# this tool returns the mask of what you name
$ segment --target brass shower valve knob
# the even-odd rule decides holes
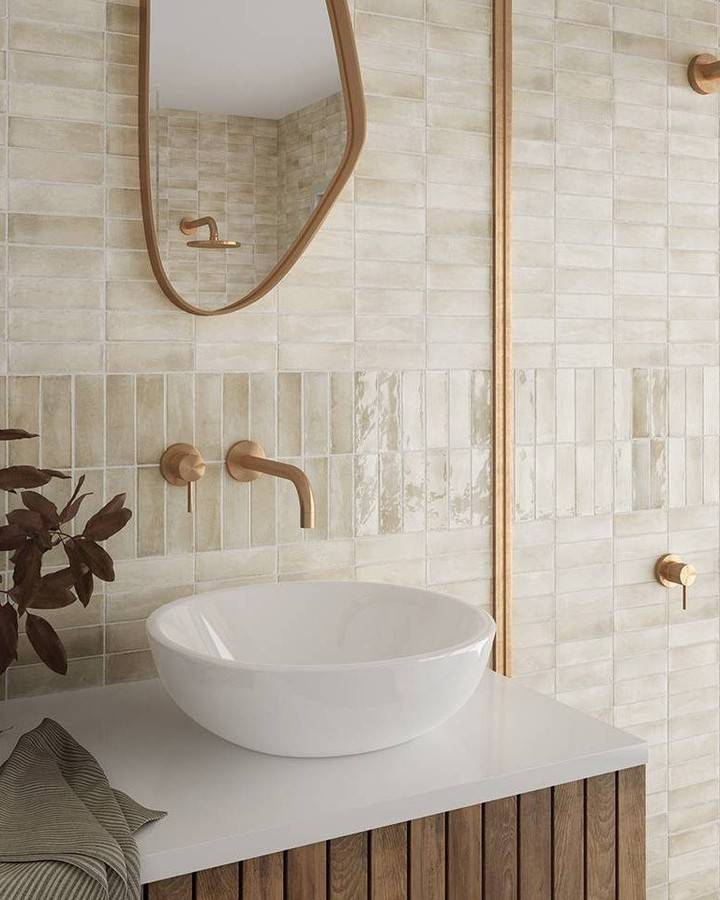
[[[720,60],[711,54],[701,53],[691,59],[688,66],[688,79],[693,90],[700,94],[708,94],[720,92]]]
[[[655,569],[655,575],[658,582],[665,587],[682,586],[683,590],[683,610],[687,610],[688,589],[696,582],[697,574],[695,567],[685,562],[678,556],[671,554],[666,554],[658,559]]]
[[[161,457],[160,464],[161,473],[167,482],[174,486],[187,486],[187,513],[193,513],[193,484],[202,478],[206,470],[206,465],[200,453],[194,446],[184,443],[176,443],[167,448]]]

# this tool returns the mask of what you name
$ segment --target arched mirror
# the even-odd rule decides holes
[[[219,315],[246,307],[270,291],[293,266],[328,214],[355,166],[365,136],[365,112],[361,78],[347,0],[212,0],[141,0],[141,51],[139,89],[140,175],[145,236],[153,270],[164,293],[177,306],[195,315]]]

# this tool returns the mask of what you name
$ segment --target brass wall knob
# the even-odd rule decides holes
[[[174,486],[187,486],[187,509],[190,514],[193,510],[193,484],[202,478],[206,470],[206,465],[200,453],[194,446],[184,443],[176,443],[167,448],[161,457],[160,464],[161,473],[168,483]]]
[[[687,610],[688,589],[696,582],[697,572],[694,566],[684,562],[680,557],[669,553],[659,558],[656,564],[655,575],[658,582],[665,587],[682,586],[683,590],[683,609]]]
[[[697,93],[705,94],[720,92],[720,60],[710,54],[703,53],[695,56],[690,60],[687,72],[690,85]]]

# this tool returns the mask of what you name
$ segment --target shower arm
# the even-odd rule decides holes
[[[205,216],[200,218],[192,220],[186,217],[181,220],[180,225],[180,229],[183,234],[190,235],[194,234],[199,228],[207,226],[209,229],[210,235],[209,239],[212,241],[219,241],[219,232],[216,220],[211,216]]]

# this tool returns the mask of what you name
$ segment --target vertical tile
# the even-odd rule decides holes
[[[72,465],[72,431],[71,426],[72,384],[70,376],[45,376],[41,383],[41,418],[40,422],[41,440],[41,457],[42,465],[49,468],[66,469]]]
[[[30,432],[39,434],[40,428],[40,379],[33,376],[28,377],[13,377],[8,380],[8,422],[11,427],[18,427]],[[40,461],[40,446],[38,440],[24,440],[11,442],[8,449],[8,460],[10,465],[38,465]]]
[[[137,550],[138,556],[157,556],[165,553],[165,483],[158,468],[152,467],[142,467],[137,470]],[[182,492],[178,487],[177,491]]]
[[[281,456],[299,456],[302,452],[302,375],[298,373],[278,373],[278,451]]]
[[[165,432],[164,421],[165,403],[164,378],[160,375],[139,375],[136,380],[137,464],[158,464],[165,447]]]
[[[110,375],[107,379],[107,411],[106,444],[107,466],[130,465],[136,463],[134,378],[128,375]]]
[[[329,385],[328,377],[325,373],[304,373],[303,379],[304,451],[306,455],[326,455],[328,451]]]
[[[214,374],[200,374],[196,376],[195,393],[195,444],[206,460],[217,460],[221,458],[223,453],[222,438],[222,376]]]
[[[352,376],[348,373],[339,372],[330,374],[330,446],[331,452],[336,454],[353,452],[353,389]]]
[[[81,376],[75,378],[75,420],[74,424],[75,444],[75,464],[80,467],[102,466],[104,462],[104,440],[103,427],[105,419],[105,390],[103,377],[95,375]]]
[[[194,391],[193,376],[189,373],[169,373],[166,378],[166,417],[167,445],[178,443],[192,443],[196,440],[193,417],[194,399]],[[206,456],[206,451],[200,451]]]

